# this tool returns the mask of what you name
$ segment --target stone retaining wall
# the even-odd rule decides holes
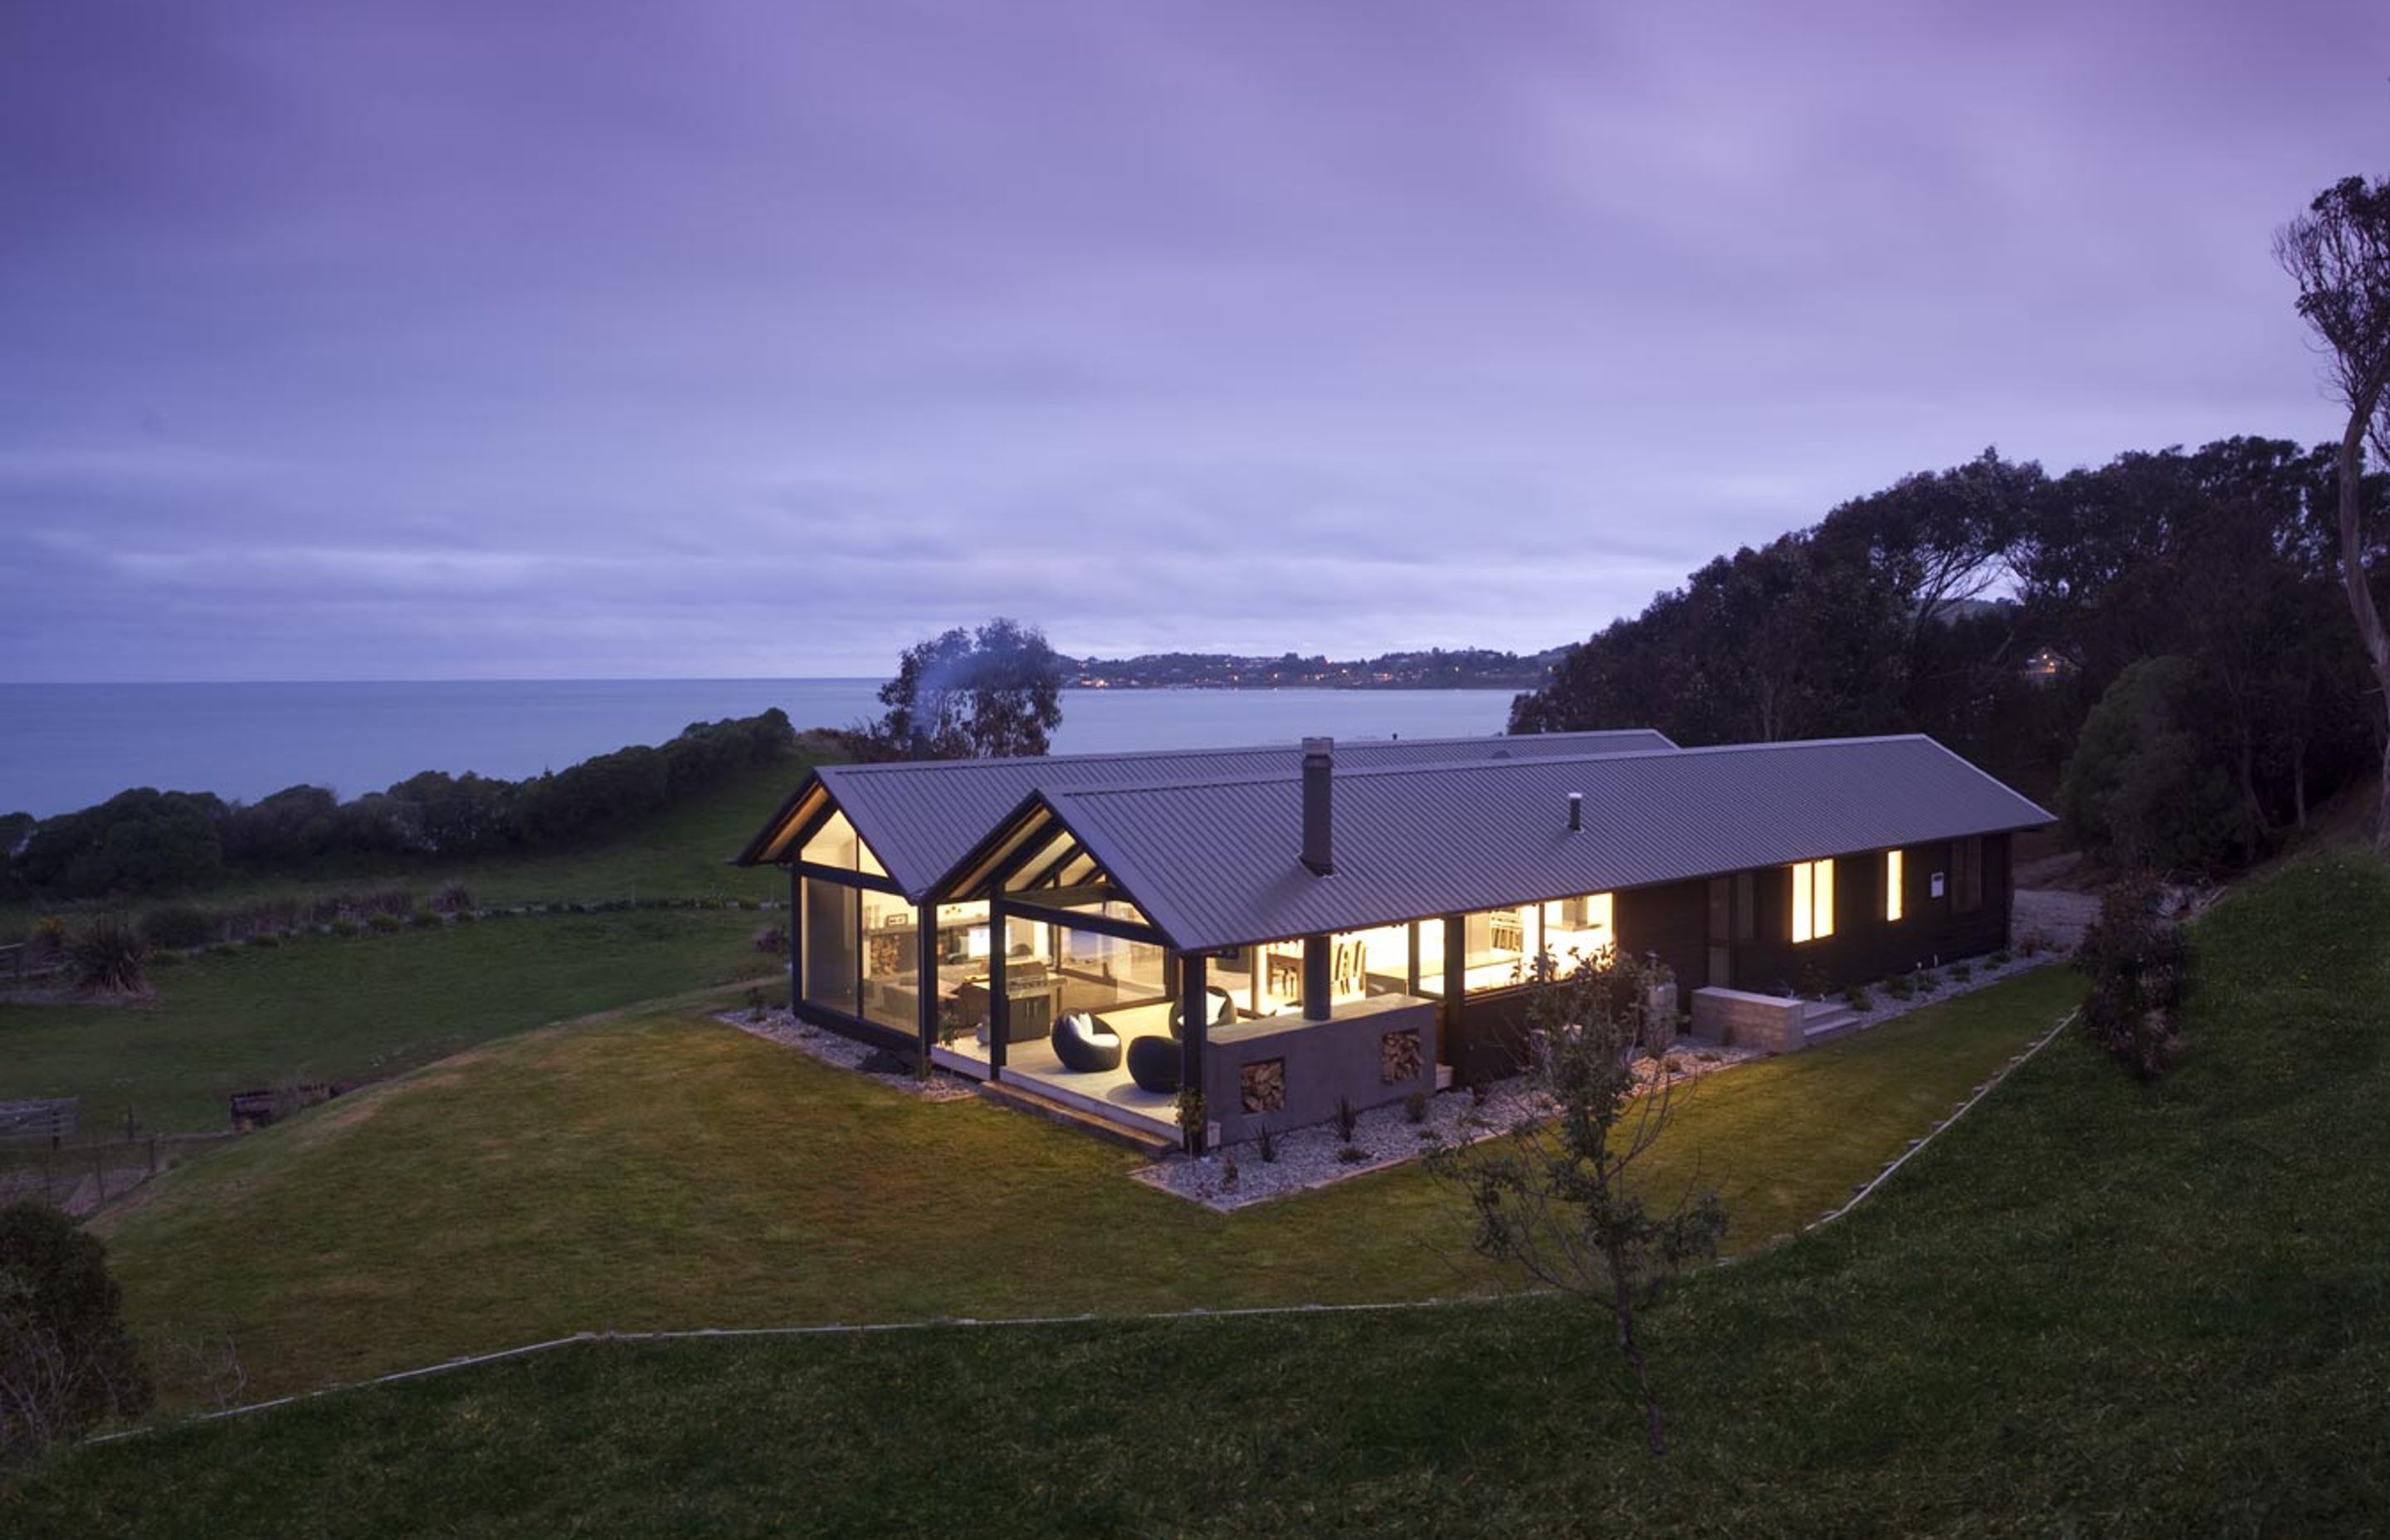
[[[1706,986],[1692,995],[1692,1034],[1730,1046],[1755,1047],[1773,1053],[1798,1051],[1805,1046],[1805,1002],[1798,999]]]

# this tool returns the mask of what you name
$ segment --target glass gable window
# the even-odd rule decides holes
[[[833,812],[829,819],[803,845],[800,857],[804,863],[845,870],[854,870],[860,842],[852,826],[842,813]]]
[[[1795,944],[1831,937],[1835,930],[1834,861],[1829,860],[1797,863],[1792,866],[1791,938]]]

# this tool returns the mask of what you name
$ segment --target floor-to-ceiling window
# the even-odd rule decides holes
[[[808,1002],[850,1016],[858,1014],[857,888],[817,878],[806,878],[803,882],[803,998]]]

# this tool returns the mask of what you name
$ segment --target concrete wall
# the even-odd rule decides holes
[[[1330,1020],[1314,1021],[1298,1017],[1271,1018],[1211,1028],[1205,1046],[1205,1095],[1207,1118],[1225,1143],[1251,1138],[1265,1123],[1275,1132],[1327,1122],[1334,1115],[1339,1097],[1348,1098],[1356,1111],[1401,1100],[1415,1091],[1433,1092],[1437,1059],[1438,1003],[1402,995],[1385,995],[1336,1007]],[[1252,1115],[1242,1110],[1241,1086],[1244,1065],[1283,1059],[1285,1103],[1279,1110]],[[1420,1049],[1417,1072],[1406,1080],[1386,1084],[1381,1072],[1383,1040],[1390,1033],[1418,1032]]]
[[[1729,1046],[1758,1047],[1775,1053],[1798,1051],[1805,1046],[1805,1001],[1706,986],[1692,993],[1692,1035]]]

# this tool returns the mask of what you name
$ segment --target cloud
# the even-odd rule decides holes
[[[1815,520],[1838,501],[1997,445],[2060,466],[2244,430],[2314,439],[2331,428],[2266,237],[2314,187],[2378,158],[2390,15],[2323,2],[2186,25],[2150,0],[2099,11],[2031,5],[1974,13],[1850,3],[1794,11],[1407,5],[739,4],[579,7],[161,3],[37,10],[0,58],[0,523],[21,556],[0,572],[0,673],[17,678],[876,674],[914,636],[1000,610],[1041,622],[1065,650],[1366,650],[1430,643],[1540,647],[1586,634],[1721,551]]]

